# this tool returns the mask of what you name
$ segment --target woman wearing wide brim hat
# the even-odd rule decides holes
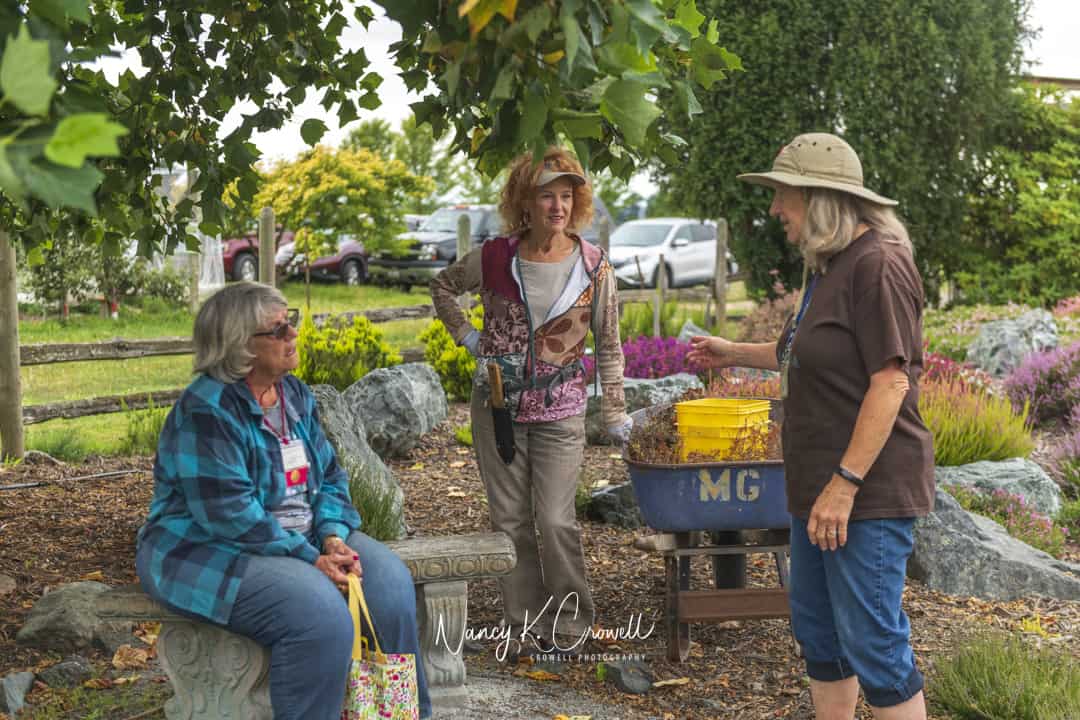
[[[921,319],[924,295],[907,231],[892,209],[897,203],[864,187],[860,158],[844,140],[828,133],[800,134],[779,152],[770,171],[738,175],[739,179],[774,189],[770,213],[782,222],[788,241],[799,248],[805,260],[804,282],[796,308],[776,343],[733,343],[720,338],[694,337],[690,359],[717,368],[739,365],[780,371],[785,420],[782,432],[788,508],[792,516],[790,601],[793,631],[804,652],[817,718],[853,718],[860,685],[876,718],[925,718],[923,679],[914,662],[908,620],[901,607],[907,560],[912,550],[914,520],[932,511],[934,495],[932,437],[918,414],[918,379],[923,369]]]

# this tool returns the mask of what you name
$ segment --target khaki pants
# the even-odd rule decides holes
[[[575,493],[585,445],[585,415],[548,423],[514,423],[515,459],[507,466],[498,454],[487,393],[474,390],[472,405],[472,434],[482,480],[485,485],[493,530],[507,533],[512,540],[518,557],[514,571],[500,579],[504,608],[504,620],[518,634],[523,627],[551,641],[553,631],[559,635],[578,637],[593,625],[594,607],[586,576],[580,529],[575,515]]]

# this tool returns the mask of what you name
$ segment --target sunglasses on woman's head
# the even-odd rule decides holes
[[[272,336],[276,339],[281,340],[287,339],[290,328],[297,328],[299,320],[299,308],[288,308],[286,321],[276,323],[270,330],[253,333],[251,337]]]

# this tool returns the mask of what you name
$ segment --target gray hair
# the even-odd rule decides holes
[[[815,270],[824,274],[827,270],[828,259],[843,250],[854,241],[857,226],[862,223],[877,231],[888,241],[903,245],[912,253],[912,244],[906,229],[892,207],[881,205],[845,192],[824,188],[812,187],[803,190],[806,207],[806,214],[799,238],[799,245],[809,270]]]
[[[228,285],[211,296],[200,309],[195,319],[193,335],[195,373],[204,373],[224,383],[235,382],[247,376],[251,369],[254,355],[248,348],[252,335],[260,330],[280,310],[287,307],[287,301],[281,292],[275,288],[254,282],[241,281]]]

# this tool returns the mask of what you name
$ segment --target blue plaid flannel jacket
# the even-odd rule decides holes
[[[314,397],[303,383],[289,374],[283,380],[290,434],[303,440],[310,465],[308,487],[313,514],[312,539],[282,528],[268,510],[282,503],[285,487],[283,463],[278,440],[263,424],[263,413],[245,382],[226,384],[203,374],[187,388],[169,414],[160,437],[154,468],[155,489],[148,516],[137,541],[151,550],[147,576],[139,579],[173,606],[224,625],[228,621],[249,555],[292,556],[314,563],[321,552],[311,543],[332,534],[345,539],[351,530],[359,529],[361,520],[350,501],[347,476],[319,424]]]

